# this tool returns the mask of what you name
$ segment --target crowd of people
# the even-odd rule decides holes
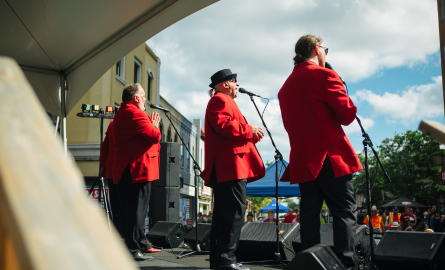
[[[432,232],[444,232],[444,211],[437,210],[434,208],[430,208],[426,211],[422,213],[421,209],[417,208],[414,210],[408,206],[406,206],[403,213],[400,213],[398,207],[394,207],[391,212],[388,210],[379,209],[374,205],[371,209],[371,220],[374,231],[383,233],[388,230],[397,231],[409,231]],[[364,224],[369,226],[369,217],[367,213],[366,205],[357,211],[357,224]]]

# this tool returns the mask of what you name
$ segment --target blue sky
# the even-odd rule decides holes
[[[328,0],[222,0],[184,19],[146,42],[161,59],[161,94],[183,114],[189,119],[204,118],[205,108],[209,99],[207,93],[211,75],[220,69],[229,68],[237,74],[241,87],[271,99],[265,114],[265,120],[281,152],[287,160],[290,148],[287,135],[282,124],[278,101],[276,95],[292,69],[293,47],[300,36],[310,33],[322,37],[330,50],[327,60],[348,84],[349,94],[357,107],[359,116],[374,143],[378,144],[384,139],[407,130],[416,130],[422,119],[434,120],[444,124],[444,114],[438,32],[437,5],[435,0],[376,0],[372,1],[356,0],[333,1]],[[255,110],[247,96],[239,94],[236,102],[250,124],[262,125]],[[344,129],[357,153],[362,151],[361,134],[356,122]],[[267,136],[257,146],[265,162],[273,159],[274,151]],[[265,106],[258,100],[259,107]]]

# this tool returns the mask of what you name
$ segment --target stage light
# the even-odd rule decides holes
[[[106,106],[106,108],[105,113],[110,114],[112,114],[114,110],[113,106]]]
[[[92,105],[92,112],[99,113],[100,109],[100,105],[94,104],[96,105]]]
[[[82,112],[90,112],[91,108],[91,105],[87,104],[82,104]]]

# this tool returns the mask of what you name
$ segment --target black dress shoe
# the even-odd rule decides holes
[[[247,267],[243,267],[242,264],[240,264],[236,263],[238,264],[225,265],[221,265],[217,266],[216,270],[228,270],[226,269],[233,270],[249,270],[251,269]]]
[[[132,255],[134,259],[134,260],[138,261],[153,260],[155,259],[151,256],[148,256],[144,254],[139,251],[138,252]]]

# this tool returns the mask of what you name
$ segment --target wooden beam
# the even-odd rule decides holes
[[[85,196],[82,175],[64,155],[61,141],[55,138],[53,132],[54,128],[30,85],[16,62],[10,58],[0,57],[0,211],[0,228],[5,228],[0,236],[0,259],[8,256],[6,246],[15,248],[13,254],[17,255],[21,269],[51,270],[90,269],[130,269],[136,266],[114,228],[110,234],[104,213]]]
[[[430,136],[432,139],[437,141],[443,144],[445,144],[445,126],[437,122],[429,120],[422,120],[420,124],[418,129],[423,133],[426,135]]]

